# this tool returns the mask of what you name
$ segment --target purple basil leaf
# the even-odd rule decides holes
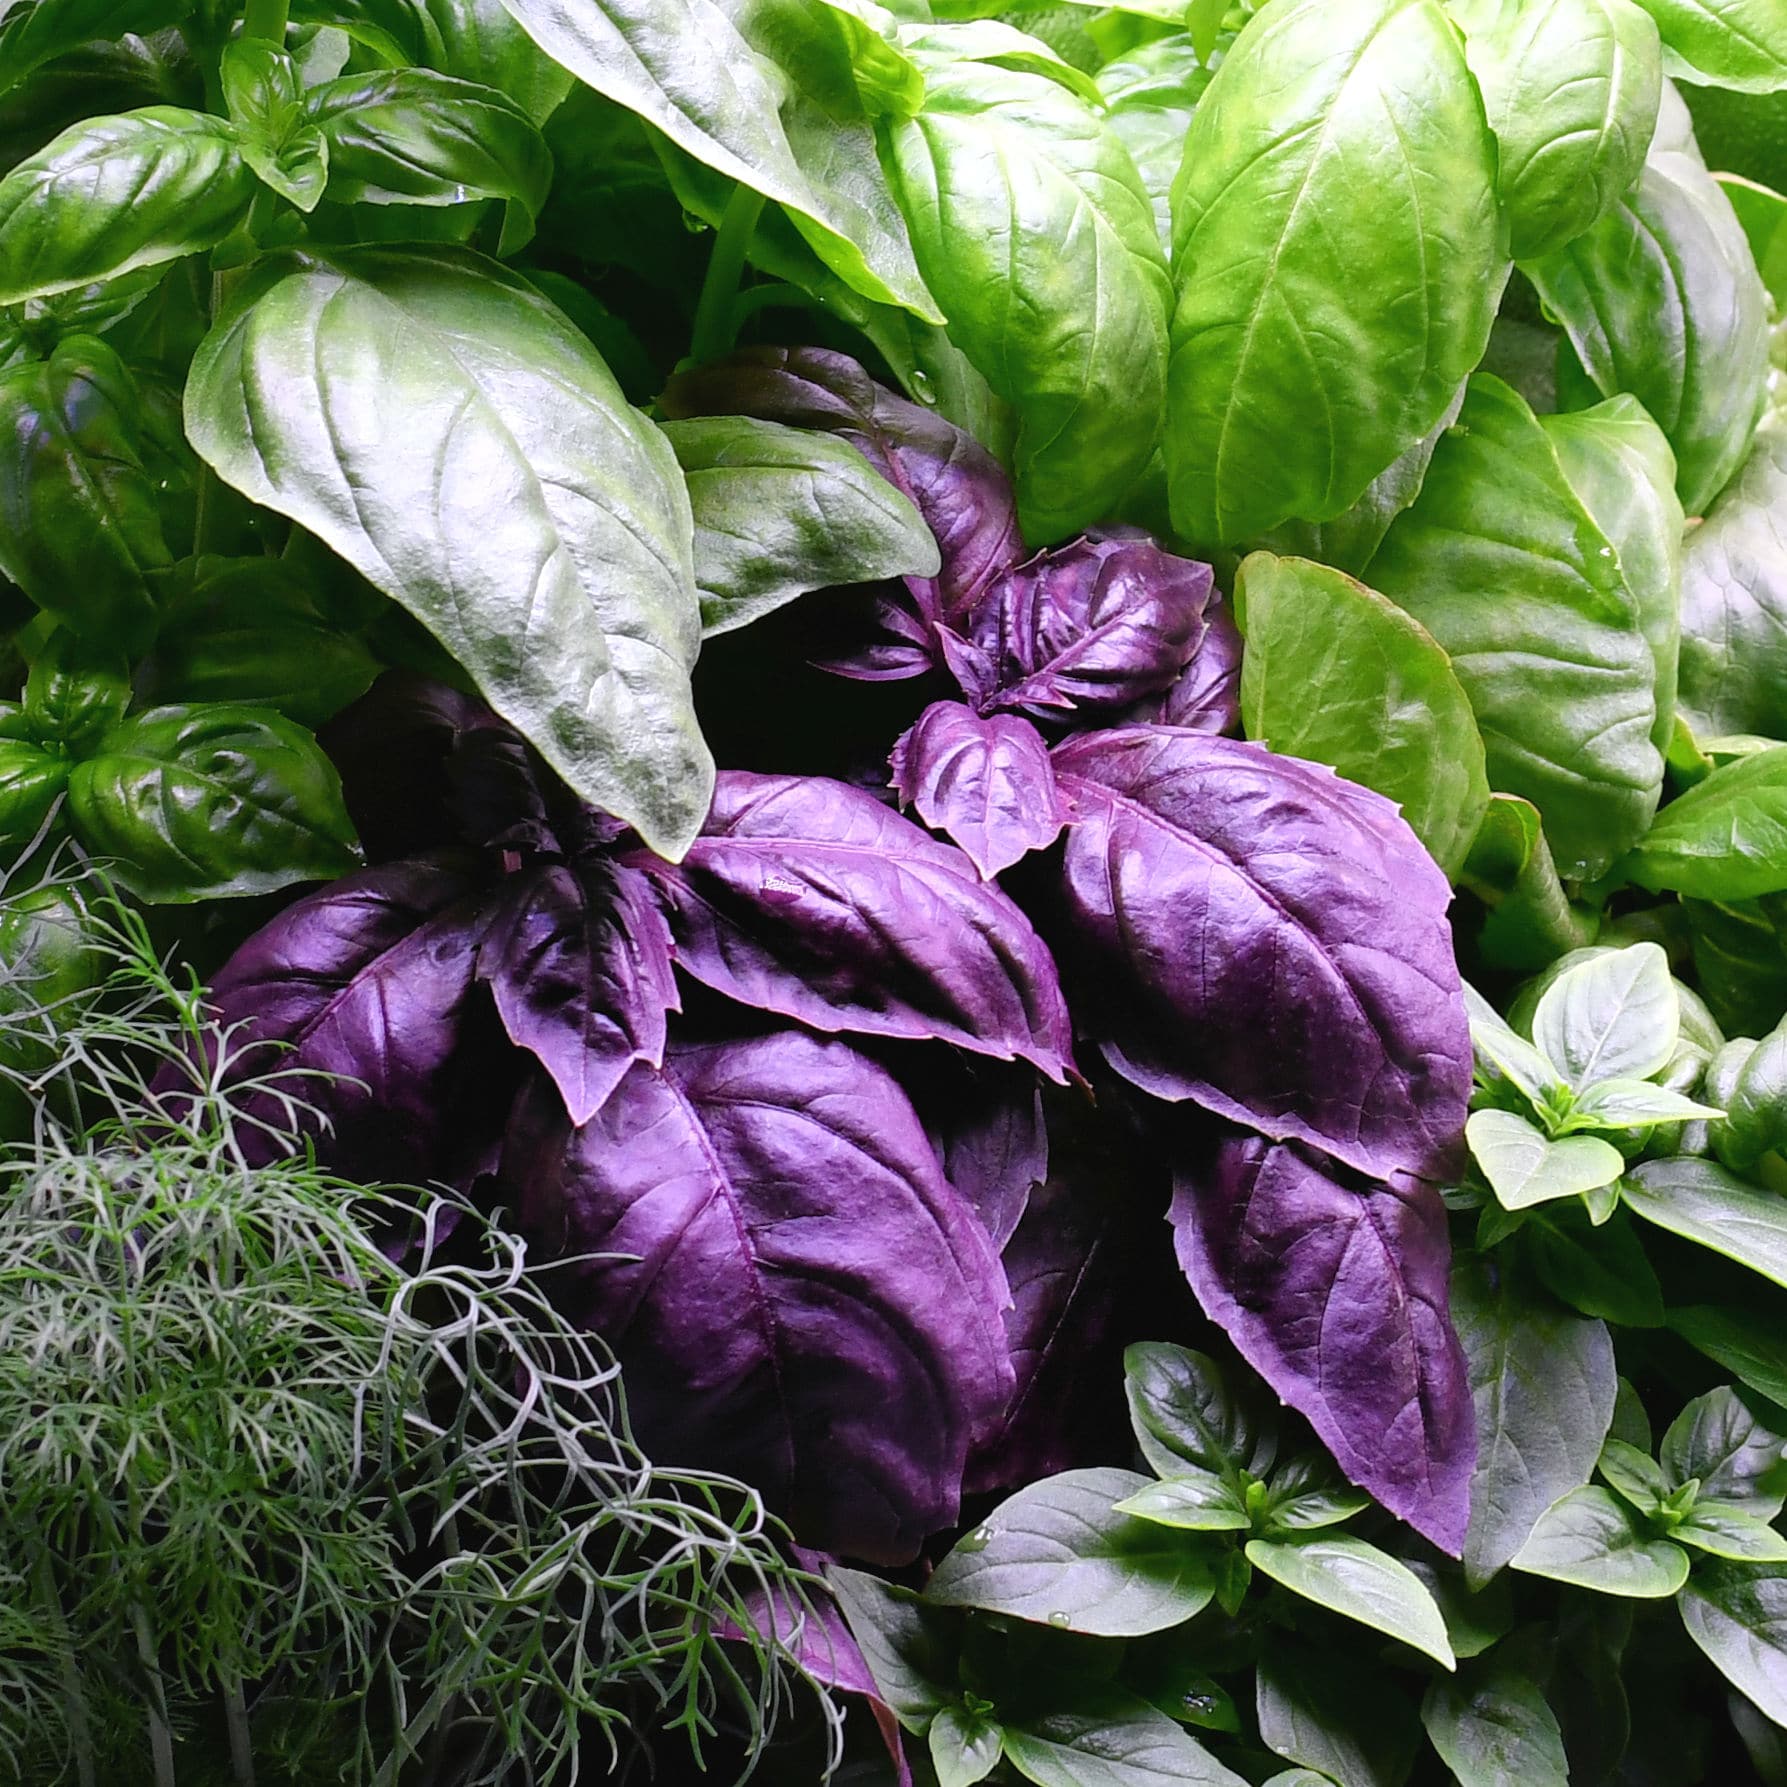
[[[1077,984],[1087,992],[1080,1018],[1115,1069],[1144,1090],[1170,1100],[1191,1100],[1277,1139],[1302,1138],[1365,1172],[1443,1171],[1460,1139],[1472,1077],[1469,1037],[1446,912],[1451,889],[1391,803],[1320,768],[1251,744],[1164,727],[1130,727],[1072,737],[1053,753],[1058,782],[1074,809],[1060,879]]]
[[[569,1309],[616,1350],[641,1440],[654,1457],[728,1470],[756,1485],[806,1543],[888,1565],[909,1560],[927,1535],[955,1521],[967,1449],[999,1420],[1013,1383],[999,1313],[1008,1296],[995,1251],[971,1210],[944,1179],[918,1119],[893,1078],[848,1046],[788,1030],[749,1040],[671,1048],[662,1070],[637,1064],[589,1125],[574,1130],[551,1088],[537,1085],[518,1105],[505,1154],[504,1175],[524,1230],[549,1255],[638,1255],[584,1260],[554,1275]]]
[[[1067,820],[1057,792],[1046,742],[1028,721],[1017,715],[980,716],[957,702],[932,703],[894,747],[891,759],[893,785],[903,804],[913,806],[926,824],[954,839],[988,881],[1032,852],[1052,844]]]
[[[576,868],[554,863],[509,877],[497,897],[478,957],[477,977],[489,984],[504,1027],[515,1044],[535,1054],[559,1090],[573,1124],[588,1122],[636,1060],[657,1066],[664,1056],[667,1011],[679,1009],[668,926],[642,877],[621,865],[596,860]]]
[[[1142,702],[1123,716],[1127,723],[1159,723],[1204,733],[1238,735],[1241,729],[1240,690],[1243,645],[1239,631],[1218,595],[1206,611],[1204,636],[1189,664],[1173,683],[1161,693]]]
[[[1040,1088],[1033,1070],[1027,1064],[999,1062],[953,1050],[926,1050],[905,1055],[898,1064],[901,1083],[924,1123],[946,1177],[976,1212],[997,1248],[1002,1248],[1018,1224],[1033,1189],[1044,1181],[1048,1171],[1049,1141]]]
[[[970,616],[965,630],[970,640],[998,665],[998,705],[1047,714],[1070,708],[1118,709],[1168,686],[1197,652],[1213,585],[1210,566],[1165,552],[1145,535],[1087,536],[1039,554],[993,581]]]
[[[721,772],[708,822],[679,866],[639,850],[626,859],[650,876],[666,900],[680,967],[701,982],[746,1005],[788,1016],[821,1031],[851,1030],[890,1037],[945,1040],[979,1053],[1027,1060],[1059,1080],[1071,1065],[1071,1029],[1052,957],[1021,910],[997,887],[982,881],[970,860],[861,790],[828,779]]]
[[[1221,1142],[1211,1165],[1179,1174],[1171,1217],[1179,1259],[1201,1303],[1281,1398],[1307,1417],[1348,1476],[1431,1541],[1457,1557],[1468,1525],[1476,1436],[1467,1362],[1450,1323],[1448,1281],[1450,1258],[1444,1205],[1435,1187],[1402,1174],[1385,1181],[1360,1180],[1298,1147],[1233,1134]]]

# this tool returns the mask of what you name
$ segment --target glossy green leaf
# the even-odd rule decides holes
[[[1642,1515],[1655,1514],[1676,1487],[1659,1464],[1635,1444],[1610,1437],[1603,1447],[1598,1464],[1599,1473],[1616,1493]]]
[[[746,417],[717,417],[667,422],[663,427],[686,477],[694,519],[695,572],[701,595],[703,632],[711,636],[749,624],[811,590],[906,575],[934,576],[941,561],[936,541],[911,501],[874,471],[860,452],[837,437]]]
[[[1135,1343],[1125,1351],[1125,1390],[1137,1443],[1149,1466],[1166,1479],[1193,1469],[1222,1477],[1246,1468],[1256,1476],[1265,1473],[1273,1459],[1273,1442],[1232,1394],[1219,1367],[1209,1357],[1170,1343]]]
[[[1565,1787],[1571,1775],[1559,1724],[1539,1684],[1515,1665],[1493,1657],[1461,1669],[1455,1679],[1435,1678],[1421,1706],[1423,1723],[1436,1751],[1461,1787]]]
[[[1112,1690],[1084,1694],[1074,1709],[1003,1724],[1003,1755],[1017,1774],[1041,1787],[1200,1787],[1245,1787],[1244,1779],[1225,1767],[1174,1721],[1142,1701]]]
[[[1636,1514],[1608,1490],[1592,1486],[1573,1491],[1545,1512],[1512,1562],[1513,1568],[1602,1593],[1640,1599],[1673,1597],[1688,1577],[1688,1557],[1679,1546],[1649,1534]]]
[[[1448,877],[1457,877],[1489,803],[1482,741],[1467,697],[1438,643],[1404,611],[1345,574],[1306,560],[1255,552],[1239,568],[1234,602],[1247,639],[1240,692],[1246,734],[1285,754],[1334,766],[1342,776],[1391,798]]]
[[[1631,1223],[1620,1215],[1596,1227],[1581,1212],[1568,1207],[1539,1212],[1523,1226],[1522,1233],[1536,1276],[1556,1298],[1582,1314],[1629,1327],[1657,1327],[1665,1320],[1660,1284]]]
[[[1106,123],[1127,150],[1148,192],[1163,248],[1171,243],[1170,191],[1182,161],[1185,137],[1193,114],[1210,83],[1213,71],[1187,34],[1175,33],[1155,41],[1138,45],[1096,71],[1096,84],[1106,103]]]
[[[1202,1610],[1214,1593],[1210,1551],[1204,1543],[1147,1520],[1114,1511],[1114,1505],[1145,1488],[1149,1480],[1129,1471],[1097,1468],[1072,1471],[1036,1482],[1004,1502],[939,1564],[925,1591],[934,1605],[978,1608],[1098,1636],[1138,1636],[1180,1624]]]
[[[1673,1488],[1697,1480],[1702,1496],[1766,1521],[1776,1518],[1787,1503],[1787,1432],[1778,1431],[1743,1397],[1728,1387],[1721,1387],[1689,1401],[1666,1432],[1660,1450],[1660,1464]]]
[[[47,360],[25,362],[0,374],[0,411],[9,419],[0,456],[0,570],[35,602],[77,634],[128,651],[141,650],[155,625],[154,575],[171,564],[141,430],[142,399],[136,382],[112,348],[94,337],[74,337],[57,345]]]
[[[1743,1058],[1725,1099],[1728,1115],[1714,1139],[1714,1153],[1726,1165],[1741,1174],[1751,1172],[1766,1153],[1787,1146],[1787,1032],[1778,1027],[1759,1041]]]
[[[1501,1080],[1517,1088],[1536,1112],[1568,1100],[1568,1088],[1555,1066],[1528,1040],[1515,1031],[1474,987],[1465,984],[1464,997],[1471,1032],[1475,1072],[1485,1085]]]
[[[1699,1568],[1680,1597],[1680,1613],[1690,1637],[1728,1680],[1778,1725],[1787,1725],[1787,1565],[1720,1562]]]
[[[1560,1497],[1588,1482],[1610,1425],[1617,1387],[1612,1344],[1604,1323],[1576,1316],[1529,1289],[1518,1276],[1477,1265],[1458,1270],[1452,1284],[1452,1316],[1468,1362],[1479,1435],[1478,1461],[1472,1484],[1472,1514],[1464,1552],[1467,1580],[1476,1588],[1493,1576],[1524,1543],[1541,1513]]]
[[[1596,954],[1555,978],[1540,997],[1533,1018],[1533,1042],[1578,1090],[1613,1077],[1644,1080],[1661,1071],[1675,1049],[1680,1029],[1680,1007],[1665,952],[1655,944],[1642,943]]]
[[[24,689],[23,718],[38,739],[65,747],[72,754],[81,754],[122,718],[132,698],[131,667],[124,653],[102,641],[85,641],[64,628],[56,628],[32,662]]]
[[[1756,900],[1720,902],[1688,899],[1681,902],[1699,988],[1727,1032],[1758,1034],[1770,1028],[1787,1006],[1787,895],[1769,895]]]
[[[120,37],[127,33],[146,34],[178,22],[190,11],[190,0],[14,0],[0,9],[0,93],[16,85],[41,65],[97,39]]]
[[[1506,240],[1494,190],[1496,151],[1458,34],[1436,0],[1365,0],[1340,8],[1321,0],[1282,0],[1254,17],[1225,58],[1192,120],[1173,200],[1177,306],[1173,321],[1166,454],[1175,530],[1202,546],[1244,542],[1290,518],[1323,522],[1350,507],[1386,467],[1434,426],[1485,349],[1505,266]]]
[[[1451,11],[1465,32],[1467,60],[1479,81],[1500,150],[1499,190],[1509,213],[1513,254],[1522,261],[1560,248],[1594,225],[1633,184],[1649,146],[1661,97],[1661,54],[1655,22],[1631,0],[1450,0]]]
[[[654,849],[680,856],[707,814],[714,770],[694,717],[688,677],[700,636],[687,495],[668,442],[628,406],[588,341],[550,304],[494,264],[451,251],[361,249],[271,258],[256,271],[203,346],[187,386],[187,428],[197,450],[229,484],[307,527],[426,625],[581,798],[633,825]]]
[[[69,780],[69,822],[90,854],[104,862],[130,891],[151,902],[175,903],[272,891],[296,882],[334,878],[355,866],[357,858],[336,772],[308,732],[266,709],[221,706],[152,708],[123,722],[104,739],[99,753],[76,766]]]
[[[0,847],[6,851],[8,865],[36,838],[51,810],[67,787],[71,765],[65,757],[29,740],[0,739]]]
[[[1721,1254],[1787,1287],[1787,1200],[1747,1183],[1711,1161],[1688,1157],[1652,1160],[1634,1169],[1623,1182],[1623,1202],[1637,1214],[1652,1223]]]
[[[1414,1647],[1449,1669],[1456,1663],[1446,1637],[1444,1621],[1429,1591],[1405,1565],[1373,1545],[1347,1534],[1322,1533],[1298,1538],[1255,1539],[1246,1543],[1246,1555],[1255,1568],[1300,1596]]]
[[[1492,798],[1459,880],[1488,910],[1477,944],[1485,963],[1505,971],[1529,972],[1594,938],[1599,916],[1572,903],[1562,884],[1536,806],[1518,797],[1496,792]]]
[[[1647,603],[1628,580],[1627,568],[1572,479],[1554,435],[1560,419],[1538,419],[1512,390],[1487,374],[1474,378],[1457,426],[1439,444],[1419,498],[1392,526],[1370,569],[1376,587],[1419,620],[1447,652],[1477,716],[1491,784],[1537,805],[1558,870],[1567,880],[1599,873],[1642,835],[1659,798],[1664,762],[1655,742],[1659,669],[1642,624]],[[1631,418],[1624,407],[1603,418],[1564,418],[1573,434],[1602,422],[1624,442]]]
[[[1486,1109],[1473,1112],[1467,1121],[1466,1136],[1472,1154],[1503,1208],[1518,1211],[1559,1199],[1577,1197],[1617,1180],[1625,1165],[1619,1151],[1600,1137],[1577,1135],[1554,1141],[1520,1116],[1502,1110]]]
[[[1657,135],[1637,183],[1592,230],[1551,255],[1529,262],[1524,269],[1570,337],[1576,356],[1603,396],[1626,392],[1638,399],[1668,437],[1678,461],[1678,490],[1689,514],[1702,514],[1744,459],[1763,407],[1768,369],[1768,302],[1744,234],[1727,197],[1695,151],[1679,96],[1667,90]]]
[[[962,1706],[951,1705],[940,1709],[928,1732],[928,1748],[940,1787],[971,1787],[985,1778],[1000,1761],[1002,1736],[999,1726]]]
[[[1291,1460],[1273,1475],[1260,1518],[1260,1536],[1268,1538],[1325,1528],[1346,1521],[1372,1505],[1368,1494],[1342,1482],[1327,1459],[1310,1454]]]
[[[1142,472],[1159,438],[1170,287],[1148,197],[1120,142],[1089,103],[1044,77],[973,62],[927,66],[925,109],[890,129],[890,167],[922,273],[949,318],[949,334],[1018,419],[1012,465],[1026,537],[1036,544],[1059,538],[1104,517]]]
[[[1747,92],[1775,92],[1787,87],[1787,20],[1774,0],[1639,0],[1658,24],[1671,71],[1689,79]]]
[[[1721,1117],[1725,1114],[1715,1107],[1698,1102],[1668,1088],[1643,1080],[1614,1078],[1592,1085],[1581,1096],[1566,1126],[1571,1129],[1594,1128],[1615,1131],[1669,1123]]]
[[[958,1699],[959,1615],[926,1604],[915,1591],[835,1564],[826,1575],[881,1697],[908,1731],[923,1732],[940,1711]]]
[[[1626,865],[1631,879],[1654,892],[1670,891],[1708,900],[1745,900],[1787,888],[1787,746],[1779,746],[1727,762],[1665,807]]]
[[[1761,1311],[1699,1305],[1669,1311],[1667,1325],[1705,1355],[1735,1375],[1740,1382],[1780,1407],[1787,1408],[1787,1331]]]
[[[1421,1735],[1414,1709],[1382,1667],[1359,1656],[1298,1646],[1277,1636],[1260,1656],[1256,1676],[1256,1704],[1261,1740],[1271,1751],[1345,1787],[1398,1787],[1408,1776]]]
[[[47,296],[215,247],[243,220],[258,183],[242,155],[235,127],[224,119],[172,106],[152,106],[118,117],[91,119],[71,127],[0,180],[0,305]]]
[[[1247,1530],[1253,1522],[1232,1481],[1209,1472],[1188,1472],[1181,1466],[1179,1475],[1147,1484],[1115,1505],[1117,1511],[1165,1526],[1196,1531]]]
[[[1700,1553],[1746,1563],[1787,1563],[1787,1538],[1757,1517],[1716,1503],[1697,1502],[1688,1517],[1670,1529],[1672,1539]]]
[[[242,37],[227,45],[222,58],[222,82],[230,118],[237,128],[240,153],[263,184],[307,213],[322,199],[329,172],[327,145],[304,118],[300,75],[291,55],[263,39]]]

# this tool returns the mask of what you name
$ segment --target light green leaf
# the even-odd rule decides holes
[[[1778,1725],[1787,1725],[1787,1566],[1720,1562],[1698,1569],[1682,1594],[1679,1605],[1683,1623],[1694,1642],[1734,1686]]]
[[[1141,1700],[1106,1689],[1083,1696],[1072,1710],[1003,1725],[1003,1756],[1023,1778],[1044,1787],[1247,1787],[1243,1779],[1222,1765],[1174,1721]]]
[[[329,171],[328,145],[303,116],[300,74],[291,56],[264,39],[244,37],[225,45],[221,66],[222,83],[231,121],[237,126],[240,153],[262,183],[307,214],[322,198]]]
[[[1396,801],[1416,835],[1450,878],[1457,878],[1490,801],[1481,741],[1468,699],[1443,651],[1415,620],[1374,591],[1325,565],[1263,553],[1250,554],[1236,576],[1236,611],[1247,638],[1240,693],[1246,734],[1284,754],[1331,765],[1344,777]]]
[[[1646,1080],[1667,1064],[1679,1038],[1680,1010],[1665,951],[1653,943],[1641,943],[1595,955],[1568,970],[1549,985],[1538,1002],[1533,1021],[1534,1042],[1578,1090],[1610,1078]]]
[[[1424,1584],[1403,1564],[1371,1544],[1347,1534],[1322,1534],[1311,1537],[1250,1540],[1244,1549],[1254,1567],[1297,1594],[1420,1650],[1449,1669],[1456,1666],[1440,1611]]]
[[[1787,1287],[1787,1199],[1744,1182],[1713,1162],[1690,1156],[1646,1161],[1627,1175],[1622,1186],[1623,1201],[1635,1214],[1658,1226],[1719,1253]]]
[[[1667,1325],[1710,1359],[1734,1374],[1744,1384],[1780,1407],[1787,1408],[1787,1336],[1778,1324],[1760,1312],[1707,1306],[1694,1306],[1669,1311]]]
[[[1787,19],[1774,0],[1639,0],[1658,24],[1671,72],[1688,79],[1747,92],[1775,92],[1787,87]]]
[[[1315,1530],[1342,1523],[1372,1505],[1368,1494],[1340,1481],[1328,1460],[1308,1454],[1290,1461],[1273,1475],[1260,1517],[1261,1536],[1270,1538],[1289,1533]]]
[[[1592,1486],[1574,1491],[1547,1510],[1511,1563],[1514,1569],[1608,1594],[1634,1598],[1666,1598],[1674,1595],[1688,1578],[1688,1554],[1668,1540],[1650,1537],[1635,1512],[1605,1489]]]
[[[1749,242],[1759,272],[1775,306],[1777,316],[1787,309],[1787,196],[1739,175],[1715,171],[1715,178],[1727,195]]]
[[[1591,1085],[1579,1098],[1565,1128],[1593,1127],[1611,1130],[1653,1126],[1660,1123],[1719,1118],[1725,1114],[1718,1109],[1646,1080],[1613,1078]]]
[[[1492,1108],[1471,1113],[1466,1125],[1466,1136],[1472,1153],[1500,1203],[1506,1209],[1517,1210],[1563,1198],[1576,1197],[1619,1179],[1625,1161],[1615,1147],[1596,1136],[1571,1136],[1554,1142],[1520,1116]]]
[[[880,476],[854,447],[837,437],[746,417],[713,417],[662,424],[686,477],[694,518],[695,571],[701,594],[704,633],[710,636],[742,627],[812,590],[906,575],[934,576],[941,561],[936,542],[912,502]]]
[[[1522,1092],[1535,1110],[1540,1112],[1569,1092],[1558,1070],[1533,1044],[1516,1032],[1468,982],[1463,988],[1477,1073],[1486,1083],[1502,1078]]]
[[[1094,79],[1106,103],[1105,122],[1128,152],[1149,195],[1163,249],[1171,240],[1170,190],[1180,166],[1189,122],[1214,73],[1187,34],[1176,32],[1169,36],[1136,46],[1099,69]]]
[[[700,635],[687,495],[668,442],[628,406],[588,341],[532,288],[472,254],[414,249],[356,249],[270,258],[257,269],[200,350],[187,389],[187,431],[203,459],[251,498],[300,522],[423,622],[581,798],[632,825],[660,853],[679,857],[707,815],[714,769],[694,717],[689,678]]]
[[[1635,1445],[1610,1437],[1603,1447],[1597,1468],[1609,1485],[1641,1514],[1653,1515],[1676,1487],[1658,1463]]]
[[[1571,1776],[1560,1728],[1540,1686],[1515,1665],[1493,1657],[1461,1670],[1455,1679],[1436,1678],[1429,1688],[1422,1706],[1423,1723],[1438,1755],[1462,1787],[1566,1787]]]
[[[998,1725],[962,1706],[952,1705],[940,1709],[928,1732],[928,1747],[940,1787],[973,1787],[990,1773],[1000,1760],[1002,1734]]]
[[[1435,426],[1486,346],[1506,263],[1505,235],[1494,192],[1495,148],[1458,34],[1436,0],[1362,0],[1341,8],[1322,0],[1284,0],[1255,16],[1230,49],[1192,119],[1173,202],[1177,308],[1173,319],[1166,458],[1175,529],[1203,547],[1249,541],[1290,518],[1323,522],[1351,507],[1382,471]]]
[[[908,1731],[923,1732],[940,1711],[958,1699],[958,1615],[927,1605],[914,1591],[834,1564],[826,1575],[881,1697]]]
[[[1115,1511],[1115,1504],[1145,1489],[1149,1480],[1129,1471],[1098,1468],[1072,1471],[1036,1482],[1004,1502],[939,1564],[926,1589],[926,1599],[935,1605],[979,1608],[1099,1636],[1136,1636],[1176,1626],[1200,1612],[1213,1596],[1212,1554],[1206,1544],[1153,1522]]]
[[[1689,1401],[1665,1434],[1659,1460],[1673,1489],[1694,1479],[1705,1497],[1766,1521],[1778,1517],[1787,1501],[1787,1434],[1775,1429],[1739,1394],[1724,1386]]]
[[[1750,1174],[1764,1155],[1787,1144],[1787,1030],[1777,1027],[1745,1054],[1725,1097],[1728,1119],[1714,1139],[1714,1152],[1724,1164],[1741,1174]],[[1728,1065],[1734,1052],[1721,1051],[1721,1066]]]
[[[1186,1472],[1182,1465],[1180,1474],[1145,1486],[1115,1505],[1117,1511],[1165,1526],[1189,1530],[1245,1530],[1253,1524],[1249,1513],[1231,1481],[1208,1472]]]
[[[1137,1443],[1148,1464],[1162,1477],[1174,1477],[1192,1469],[1224,1477],[1245,1469],[1259,1477],[1271,1466],[1274,1449],[1271,1435],[1262,1431],[1232,1394],[1217,1364],[1206,1356],[1170,1343],[1135,1343],[1125,1351],[1125,1390]]]
[[[1671,1537],[1680,1543],[1711,1555],[1748,1563],[1787,1563],[1787,1539],[1760,1518],[1720,1504],[1697,1501],[1687,1518],[1671,1529]]]

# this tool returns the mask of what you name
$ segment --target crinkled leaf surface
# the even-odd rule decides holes
[[[581,798],[635,826],[651,846],[678,856],[705,815],[713,769],[694,717],[688,675],[700,640],[687,495],[668,443],[629,406],[586,338],[530,287],[479,256],[443,250],[367,248],[271,256],[257,268],[201,348],[186,393],[187,429],[202,458],[249,497],[301,522],[425,624]]]
[[[555,1255],[601,1254],[558,1275],[559,1296],[621,1359],[642,1441],[659,1453],[735,1472],[759,1487],[804,1541],[883,1564],[908,1560],[926,1535],[954,1520],[969,1445],[1001,1415],[1013,1381],[999,1319],[1006,1284],[985,1231],[943,1177],[912,1107],[886,1072],[844,1045],[785,1030],[742,1042],[672,1047],[661,1070],[637,1063],[587,1126],[571,1127],[553,1090],[537,1086],[517,1108],[505,1146],[503,1173],[525,1232]]]
[[[15,0],[0,11],[0,91],[16,85],[44,63],[101,38],[151,33],[180,20],[188,11],[190,0]]]
[[[1466,1361],[1450,1324],[1447,1283],[1449,1255],[1443,1207],[1434,1189],[1411,1177],[1364,1184],[1295,1147],[1233,1136],[1221,1144],[1209,1168],[1179,1170],[1171,1216],[1180,1260],[1202,1304],[1280,1396],[1308,1418],[1347,1476],[1444,1549],[1456,1554],[1465,1537],[1475,1444]]]
[[[1778,1518],[1787,1499],[1787,1437],[1752,1402],[1729,1387],[1725,1385],[1689,1401],[1665,1434],[1658,1453],[1671,1490],[1693,1479],[1700,1483],[1699,1497],[1728,1506],[1766,1522]]]
[[[44,749],[39,743],[24,739],[0,739],[0,843],[21,857],[37,836],[55,803],[66,789],[71,766],[65,757]]]
[[[1159,1097],[1193,1100],[1273,1136],[1305,1139],[1364,1171],[1423,1170],[1443,1159],[1459,1138],[1470,1077],[1470,1044],[1445,912],[1451,891],[1390,803],[1321,769],[1249,744],[1162,727],[1127,727],[1070,739],[1054,752],[1057,779],[1079,814],[1068,833],[1059,898],[1069,921],[1062,936],[1085,996],[1079,1017],[1120,1072]]]

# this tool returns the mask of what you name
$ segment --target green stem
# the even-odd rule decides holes
[[[785,283],[773,281],[750,286],[738,292],[733,301],[730,321],[734,338],[739,333],[745,322],[762,310],[772,308],[789,308],[822,311],[826,308],[821,300],[801,288]]]
[[[732,347],[734,330],[733,303],[755,227],[765,202],[763,196],[741,185],[736,188],[722,215],[697,306],[689,356],[696,365],[721,356]]]
[[[289,11],[289,0],[246,0],[243,18],[243,37],[262,39],[283,46],[286,35]]]
[[[140,1602],[132,1606],[131,1617],[139,1660],[145,1672],[147,1692],[145,1711],[147,1716],[156,1787],[178,1787],[171,1732],[166,1720],[166,1705],[162,1679],[147,1611]]]
[[[225,1715],[232,1766],[236,1787],[256,1787],[250,1728],[240,1676],[232,1669],[226,1673],[223,1685]]]

